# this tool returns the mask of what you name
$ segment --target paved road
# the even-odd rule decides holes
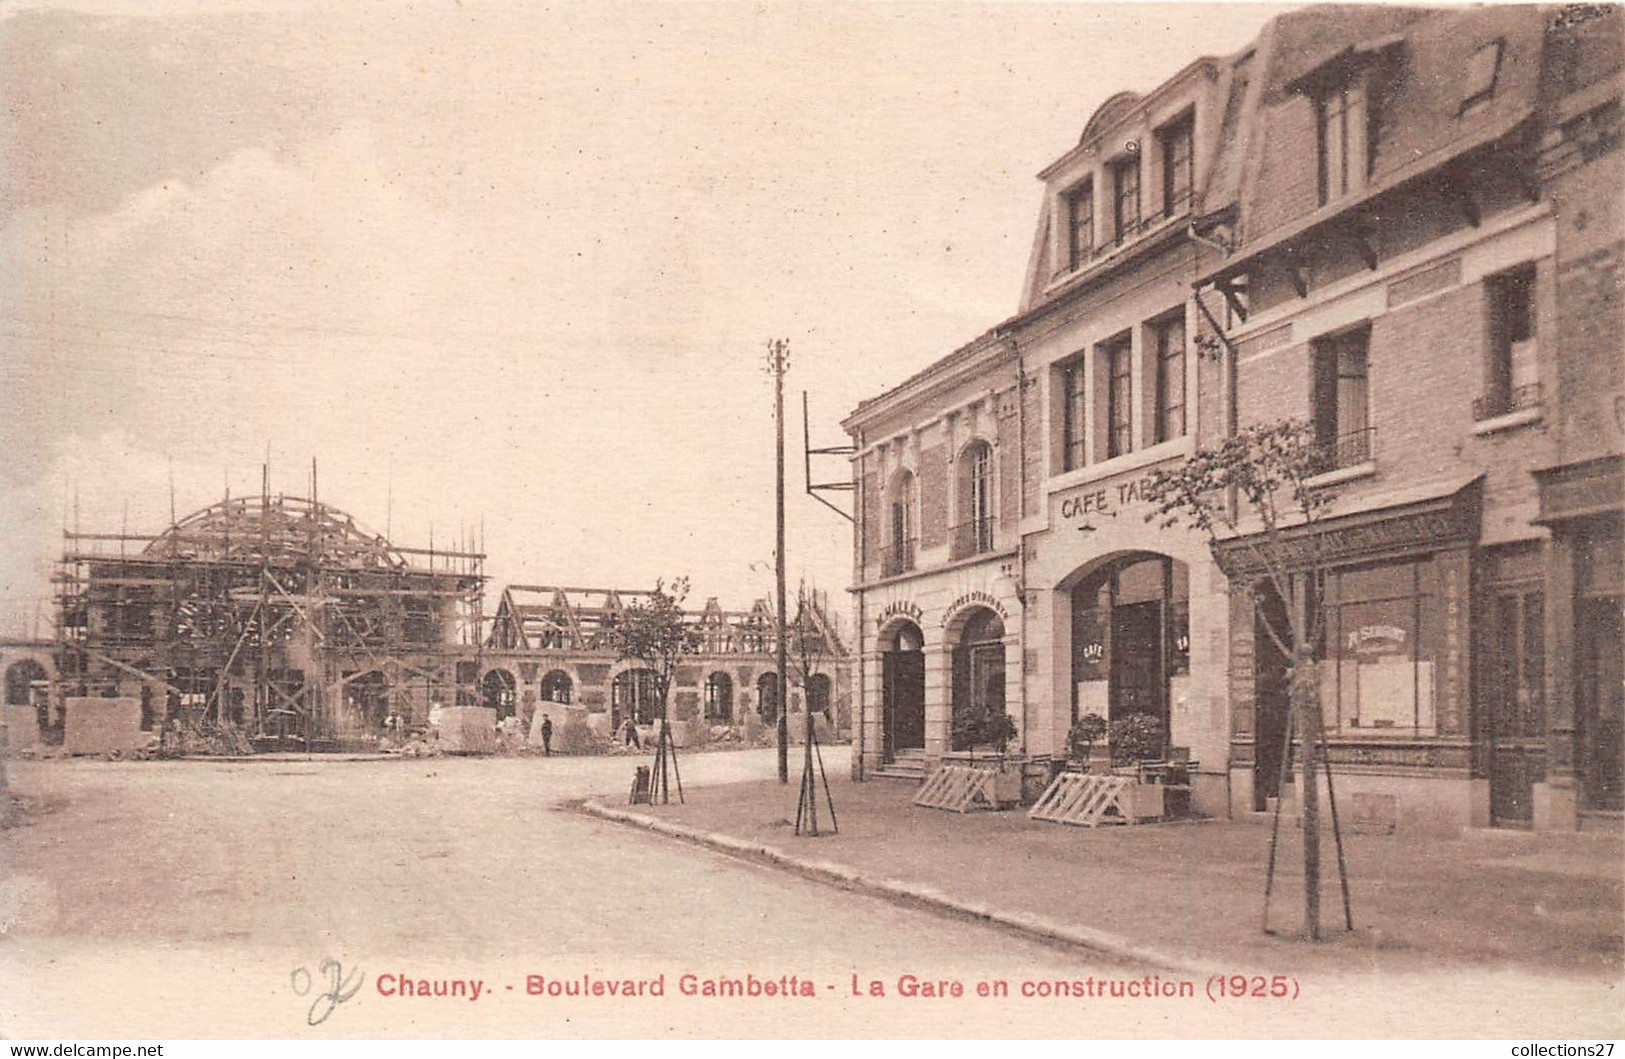
[[[39,822],[0,836],[0,997],[0,1034],[28,1037],[379,1035],[639,1035],[1008,1034],[1022,1017],[1059,1032],[1101,1031],[1094,1001],[977,1001],[976,981],[1138,976],[1144,972],[1037,945],[982,926],[886,903],[554,808],[563,799],[592,794],[621,797],[633,763],[627,759],[442,759],[372,762],[12,763],[13,784],[53,806]],[[684,759],[691,797],[728,798],[728,782],[771,775],[771,752],[701,754]],[[814,983],[818,997],[707,1000],[679,994],[683,974],[774,981],[791,974]],[[662,998],[564,1000],[526,995],[529,975],[564,981],[665,977]],[[362,987],[313,1030],[305,1026],[316,987],[296,996],[330,956]],[[399,978],[481,981],[481,999],[381,995]],[[1187,1004],[1116,1002],[1121,1029],[1173,1029]],[[903,1000],[896,988],[901,974],[960,980],[970,997]],[[853,976],[882,983],[887,1000],[851,996]]]

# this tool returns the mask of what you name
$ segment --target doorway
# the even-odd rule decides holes
[[[1270,799],[1280,797],[1283,778],[1283,759],[1287,758],[1287,742],[1291,719],[1290,696],[1290,660],[1270,631],[1289,629],[1286,607],[1279,594],[1268,584],[1256,589],[1258,597],[1254,610],[1255,696],[1255,740],[1253,798],[1253,811],[1262,812],[1268,809]],[[1290,783],[1290,772],[1284,777]]]
[[[1533,786],[1544,776],[1544,605],[1539,587],[1498,590],[1491,596],[1489,676],[1485,690],[1486,724],[1485,738],[1489,759],[1490,816],[1492,826],[1526,828],[1533,825]]]
[[[892,761],[900,751],[922,750],[925,745],[925,660],[923,650],[923,636],[918,627],[906,622],[896,630],[889,645],[882,653],[883,743],[885,760]]]
[[[1619,812],[1625,809],[1625,708],[1625,614],[1620,594],[1581,599],[1577,607],[1577,658],[1576,688],[1581,766],[1584,776],[1584,808],[1590,811]]]
[[[976,608],[964,622],[952,655],[951,743],[954,750],[968,750],[977,742],[981,723],[991,715],[1005,713],[1005,669],[1004,624],[996,612],[985,608]]]

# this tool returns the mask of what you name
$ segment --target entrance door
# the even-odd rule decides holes
[[[1586,810],[1618,812],[1625,808],[1625,712],[1625,642],[1625,620],[1622,616],[1622,596],[1597,596],[1578,601],[1577,643],[1579,659],[1576,688],[1581,756]]]
[[[903,750],[923,749],[925,745],[925,720],[924,697],[925,673],[924,655],[922,651],[894,651],[883,654],[883,712],[886,751],[888,758]]]
[[[1491,654],[1485,699],[1489,770],[1491,825],[1506,827],[1530,827],[1533,820],[1532,796],[1534,783],[1544,776],[1543,699],[1543,603],[1539,589],[1500,591],[1492,598],[1491,623]]]
[[[1277,592],[1264,589],[1254,618],[1255,690],[1255,723],[1254,810],[1261,812],[1268,808],[1268,799],[1281,796],[1283,759],[1287,756],[1287,740],[1291,717],[1290,700],[1290,660],[1277,644],[1270,630],[1288,629],[1286,609]]]
[[[1113,720],[1134,713],[1145,713],[1165,720],[1166,677],[1163,662],[1162,603],[1144,602],[1114,607],[1111,646],[1110,706]]]

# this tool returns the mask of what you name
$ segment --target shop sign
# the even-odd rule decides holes
[[[1063,519],[1086,518],[1096,514],[1114,516],[1118,510],[1132,505],[1147,502],[1146,491],[1152,476],[1148,474],[1129,480],[1091,488],[1064,498],[1060,504],[1060,514]]]
[[[1365,625],[1349,632],[1346,637],[1347,648],[1353,652],[1369,654],[1390,654],[1404,652],[1407,635],[1405,629],[1391,625]]]
[[[954,600],[944,612],[943,624],[946,625],[950,617],[963,608],[972,604],[984,606],[995,611],[1001,619],[1006,619],[1008,615],[1002,603],[990,593],[982,590],[973,590],[962,595]]]
[[[916,604],[910,601],[903,600],[889,603],[880,611],[875,620],[877,628],[883,626],[891,619],[898,616],[906,617],[918,624],[923,616],[921,608]]]

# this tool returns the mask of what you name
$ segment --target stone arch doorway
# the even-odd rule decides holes
[[[31,687],[35,682],[46,681],[48,677],[47,671],[41,663],[33,659],[25,658],[14,663],[6,669],[4,683],[4,703],[9,706],[28,706],[31,702]]]
[[[711,673],[707,679],[705,689],[704,717],[707,722],[715,724],[730,724],[733,716],[733,682],[728,673],[719,670]]]
[[[950,733],[952,749],[965,751],[980,742],[974,728],[989,715],[1005,713],[1005,667],[1004,624],[1000,616],[990,608],[974,607],[958,616],[950,630],[953,643],[951,661],[951,710]]]
[[[1156,552],[1125,552],[1082,568],[1061,586],[1070,589],[1072,718],[1093,712],[1113,723],[1136,715],[1153,718],[1156,723],[1151,756],[1163,756],[1178,734],[1170,731],[1171,681],[1189,670],[1189,573],[1186,564]]]
[[[517,683],[513,674],[503,669],[493,669],[485,674],[481,682],[483,704],[487,707],[495,710],[499,721],[513,716],[515,712]]]
[[[882,659],[882,695],[883,761],[892,761],[901,753],[925,749],[925,672],[924,639],[920,628],[911,621],[904,621],[890,627],[880,640]]]

